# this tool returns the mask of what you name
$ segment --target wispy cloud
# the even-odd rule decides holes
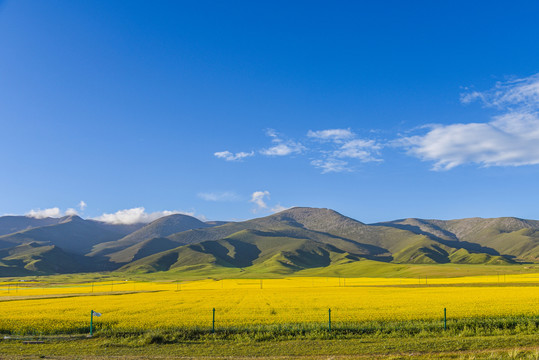
[[[262,209],[267,209],[268,207],[267,203],[266,202],[266,198],[269,199],[270,195],[269,191],[256,191],[252,193],[252,194],[250,202],[251,202],[257,205],[257,208],[253,209],[253,212],[255,212]]]
[[[374,140],[357,138],[359,137],[349,129],[328,129],[315,131],[309,129],[307,136],[311,138],[322,142],[324,147],[318,151],[319,158],[312,160],[311,164],[316,167],[322,169],[322,173],[341,172],[350,172],[354,169],[350,164],[350,160],[358,160],[363,163],[370,162],[378,162],[382,161],[379,152],[383,146]]]
[[[380,150],[383,146],[376,141],[371,139],[361,139],[349,128],[343,129],[335,128],[333,129],[308,130],[305,137],[301,140],[290,139],[273,129],[266,129],[266,134],[271,140],[272,145],[258,150],[259,154],[270,157],[281,157],[293,155],[304,156],[310,156],[310,164],[318,168],[322,169],[322,173],[337,172],[352,172],[354,168],[349,161],[360,162],[378,162],[383,160],[380,157]],[[234,154],[228,151],[214,153],[215,156],[230,161],[240,160],[244,157],[253,156],[255,153],[238,153]]]
[[[377,157],[379,151],[382,147],[381,145],[372,140],[355,139],[353,140],[347,141],[338,149],[333,152],[333,156],[340,158],[351,158],[361,160],[361,162],[382,161],[381,159]]]
[[[300,143],[289,139],[285,140],[273,129],[269,129],[265,131],[267,135],[273,139],[271,141],[276,145],[263,149],[259,152],[263,155],[270,156],[285,156],[293,154],[300,154],[307,148]]]
[[[215,157],[223,159],[227,161],[240,161],[248,157],[250,157],[254,155],[254,151],[250,152],[243,152],[233,153],[229,151],[222,151],[220,152],[215,152],[214,155]]]
[[[493,89],[481,92],[474,91],[461,94],[461,101],[464,103],[470,103],[476,101],[481,101],[485,106],[497,107],[503,110],[511,109],[515,106],[520,109],[537,110],[539,107],[539,73],[529,77],[503,82],[498,82]]]
[[[207,192],[197,193],[198,197],[202,199],[207,201],[220,202],[236,201],[240,199],[240,196],[234,192],[230,191],[227,191],[223,192]]]
[[[149,223],[162,217],[175,214],[182,214],[186,215],[195,216],[193,212],[186,212],[174,210],[170,211],[166,210],[149,213],[146,212],[144,206],[135,208],[120,210],[114,213],[105,213],[99,216],[92,219],[112,224],[122,224],[129,225],[139,223]]]
[[[307,134],[308,137],[317,139],[321,140],[325,140],[340,141],[353,138],[356,136],[350,129],[327,129],[325,130],[316,130],[318,131],[309,130]]]
[[[78,209],[79,207],[80,211],[84,211],[85,210],[87,206],[86,202],[85,202],[81,200],[78,205]]]
[[[322,170],[322,174],[334,172],[350,172],[352,171],[349,166],[349,162],[329,157],[331,158],[318,159],[310,161],[312,165]]]
[[[432,125],[426,134],[400,138],[399,143],[407,149],[408,154],[415,156],[425,161],[434,161],[433,170],[448,170],[463,164],[474,163],[483,166],[517,166],[539,164],[539,74],[526,78],[498,84],[493,89],[483,92],[472,92],[461,96],[461,101],[467,103],[478,100],[487,106],[493,106],[502,110],[502,114],[494,117],[491,121],[484,123],[459,123],[448,125]]]

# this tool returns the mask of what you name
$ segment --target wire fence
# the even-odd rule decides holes
[[[150,330],[199,331],[206,332],[270,330],[289,329],[317,331],[357,331],[366,327],[380,330],[398,328],[420,329],[461,328],[465,325],[503,329],[519,327],[528,331],[539,328],[539,274],[505,275],[506,283],[498,282],[498,276],[449,279],[426,279],[424,284],[419,284],[419,279],[327,278],[253,279],[232,279],[220,280],[149,282],[113,280],[81,283],[7,282],[0,283],[0,334],[76,334],[89,332],[90,309],[103,314],[92,320],[96,331],[113,332],[142,332]]]

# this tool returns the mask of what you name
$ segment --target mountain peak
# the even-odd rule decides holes
[[[76,222],[81,222],[86,221],[77,215],[68,215],[63,217],[62,216],[59,220],[59,223]]]
[[[300,207],[293,207],[274,214],[269,216],[283,216],[283,215],[302,218],[305,217],[311,217],[328,216],[345,217],[345,216],[331,209],[327,208]]]

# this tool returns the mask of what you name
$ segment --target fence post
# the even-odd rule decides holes
[[[210,332],[215,333],[215,308],[213,308],[212,324],[212,331]]]
[[[446,312],[446,308],[444,308],[444,332],[447,328],[447,323]]]
[[[331,308],[329,308],[328,311],[328,327],[330,333],[331,331]]]
[[[92,309],[91,312],[90,327],[90,338],[93,334],[93,315],[94,311]]]

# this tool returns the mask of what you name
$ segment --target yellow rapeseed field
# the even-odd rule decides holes
[[[445,279],[430,279],[423,277],[414,279],[346,278],[312,278],[203,280],[187,282],[149,282],[113,281],[94,283],[49,285],[38,283],[0,283],[0,333],[70,333],[87,331],[91,309],[103,314],[94,320],[97,329],[127,331],[182,327],[211,328],[212,308],[216,308],[216,327],[246,326],[260,324],[277,324],[322,323],[327,321],[329,308],[331,308],[333,321],[342,323],[375,320],[441,319],[445,307],[449,318],[488,317],[511,315],[526,315],[539,316],[539,274],[492,276]]]

